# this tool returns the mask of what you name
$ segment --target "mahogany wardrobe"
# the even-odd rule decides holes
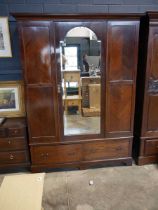
[[[154,12],[149,12],[141,18],[140,35],[140,42],[139,63],[137,85],[137,93],[135,121],[135,126],[134,133],[135,137],[134,144],[134,149],[137,160],[138,165],[141,165],[149,163],[158,163],[158,13]]]
[[[131,155],[132,151],[135,99],[138,46],[140,16],[132,14],[118,14],[113,15],[109,14],[73,15],[54,15],[14,14],[17,20],[19,29],[24,78],[26,110],[31,157],[32,171],[39,171],[48,168],[71,167],[77,167],[82,168],[101,163],[132,165],[132,159]],[[70,53],[69,49],[64,48],[66,45],[64,40],[67,35],[70,35],[65,41],[70,41],[71,33],[68,33],[73,29],[82,30],[84,27],[90,31],[90,39],[84,39],[82,36],[82,42],[88,43],[91,48],[85,49],[83,45],[80,51],[84,48],[84,52],[88,53],[89,63],[93,56],[92,75],[94,72],[94,60],[100,56],[100,60],[96,72],[100,67],[100,76],[88,77],[85,71],[82,75],[76,73],[81,71],[72,71],[74,75],[69,78],[69,82],[78,76],[82,80],[81,89],[81,94],[76,100],[68,97],[63,99],[63,94],[62,79],[67,71],[61,70],[64,65],[61,52],[61,48]],[[88,87],[90,92],[94,90],[100,92],[100,98],[93,92],[89,96],[92,105],[99,98],[100,104],[99,118],[93,120],[99,119],[99,130],[96,132],[97,123],[94,127],[95,132],[73,134],[73,129],[70,128],[70,132],[66,134],[64,130],[66,121],[63,117],[65,112],[63,104],[80,106],[82,111],[89,109],[83,104],[84,98],[83,91],[84,93],[83,83],[86,78],[89,82]],[[88,131],[92,128],[92,118],[86,118],[86,113],[81,113],[85,115],[83,120],[87,120],[85,126],[89,126]],[[64,115],[68,118],[74,116],[72,126],[77,126],[79,114],[77,115]],[[101,47],[95,55],[91,49],[97,46]],[[100,84],[93,83],[95,77],[100,78]],[[77,69],[81,69],[81,64],[77,64]],[[156,34],[156,28],[151,32]],[[75,66],[75,56],[72,63]],[[82,34],[78,31],[78,37]],[[96,36],[98,41],[94,42]],[[75,51],[76,48],[70,48]]]

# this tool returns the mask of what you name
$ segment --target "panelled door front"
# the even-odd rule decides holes
[[[55,61],[54,36],[54,29],[53,22],[49,21],[34,21],[24,22],[24,20],[21,24],[22,42],[23,53],[24,59],[24,64],[25,86],[27,106],[27,116],[29,128],[29,137],[30,143],[48,143],[55,142],[59,140],[59,133],[57,129],[58,121],[58,107],[57,94],[56,71]]]
[[[157,136],[158,134],[158,108],[157,110],[158,104],[158,24],[150,26],[149,35],[148,49],[147,68],[146,80],[145,95],[145,100],[144,105],[145,103],[144,112],[143,127],[142,132],[142,136]]]
[[[107,46],[107,52],[106,73],[107,77],[106,78],[107,82],[106,83],[107,94],[106,101],[106,117],[105,115],[106,123],[106,133],[108,137],[117,136],[121,136],[132,135],[133,127],[134,106],[135,100],[135,89],[136,75],[137,65],[138,43],[139,25],[139,21],[130,21],[132,20],[127,21],[121,20],[119,21],[111,20],[108,21]]]

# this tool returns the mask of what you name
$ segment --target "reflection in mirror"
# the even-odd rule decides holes
[[[64,120],[64,135],[75,135],[92,134],[96,134],[100,133],[100,120],[101,98],[101,73],[100,69],[101,59],[100,55],[101,49],[101,42],[97,38],[94,32],[89,29],[85,27],[75,27],[68,32],[64,40],[60,41],[60,52],[61,68],[62,90],[62,96]]]

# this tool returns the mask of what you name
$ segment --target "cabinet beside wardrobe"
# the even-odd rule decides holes
[[[135,124],[134,135],[135,133],[134,148],[135,154],[138,164],[141,165],[149,163],[157,163],[158,159],[158,13],[154,12],[149,12],[143,17],[142,17],[140,29],[140,42],[139,63],[137,85],[137,96],[136,105]]]
[[[48,15],[14,14],[18,22],[21,45],[25,88],[27,120],[29,133],[29,142],[31,153],[32,171],[39,171],[47,168],[74,167],[78,167],[82,168],[101,163],[109,163],[115,165],[120,163],[129,165],[133,164],[131,155],[132,151],[135,98],[137,64],[138,50],[139,28],[140,16],[127,14],[123,15],[103,15]],[[77,135],[64,135],[63,107],[60,70],[61,66],[60,59],[60,42],[64,40],[67,33],[75,27],[85,27],[94,32],[99,41],[101,48],[100,55],[101,59],[100,76],[100,114],[100,131],[97,133]],[[94,52],[90,54],[96,55]]]

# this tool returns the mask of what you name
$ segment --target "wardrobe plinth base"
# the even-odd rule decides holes
[[[138,158],[136,162],[139,166],[147,164],[151,164],[158,163],[158,155],[153,155],[155,156],[142,156],[138,157]]]
[[[31,169],[32,173],[36,173],[40,172],[53,170],[55,169],[59,169],[59,168],[64,170],[65,169],[71,169],[76,168],[82,170],[83,170],[94,167],[100,167],[117,166],[131,166],[132,164],[132,158],[130,157],[126,158],[112,159],[101,160],[85,161],[77,163],[72,163],[54,164],[49,164],[45,165],[39,164],[38,165],[34,164],[31,166]]]

